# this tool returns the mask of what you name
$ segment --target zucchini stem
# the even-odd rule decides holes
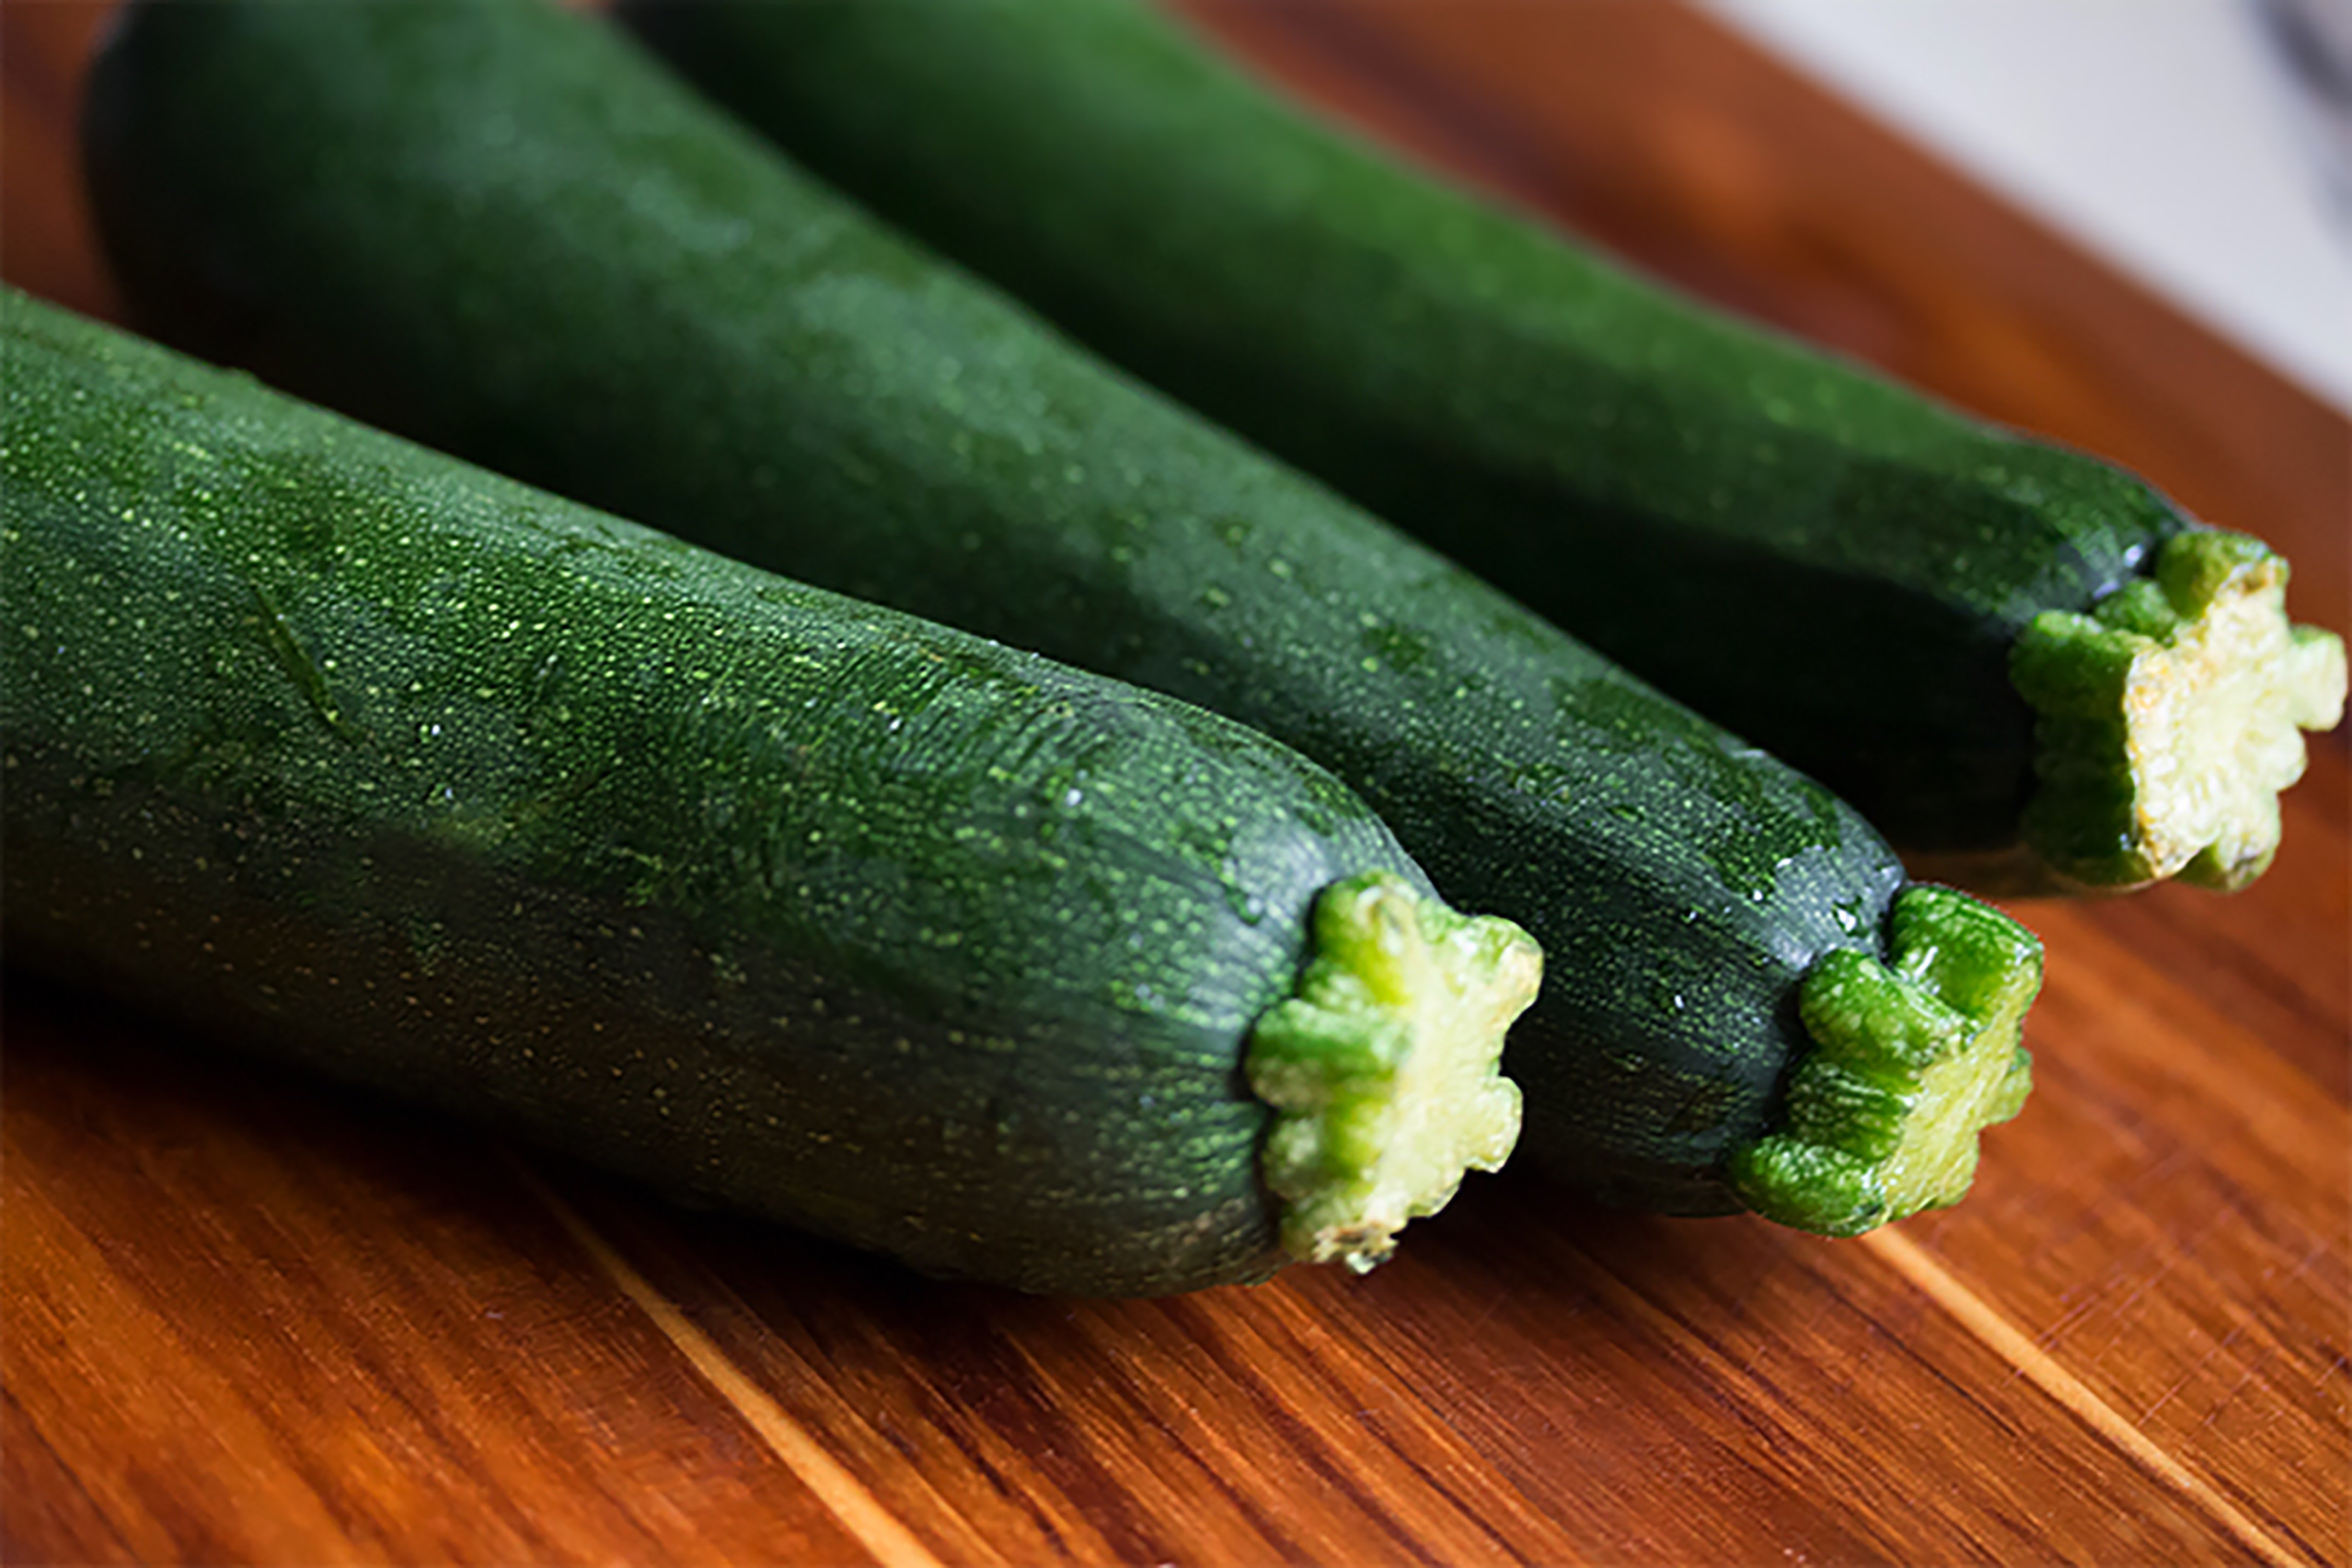
[[[2020,1042],[2023,1017],[2042,983],[2042,947],[2031,931],[1988,905],[1942,887],[1916,885],[1900,893],[1891,911],[1887,963],[1851,950],[1832,951],[1815,963],[1799,987],[1800,1012],[1813,1046],[1787,1083],[1781,1130],[1734,1151],[1729,1173],[1733,1188],[1751,1209],[1779,1223],[1825,1235],[1853,1236],[1928,1207],[1949,1206],[1966,1194],[1978,1164],[1979,1131],[2017,1115],[2031,1089],[2031,1059]]]
[[[2123,890],[2170,878],[2224,891],[2244,887],[2266,869],[2282,836],[2278,794],[2300,778],[2306,759],[2301,730],[2328,730],[2342,719],[2347,681],[2345,646],[2335,634],[2289,622],[2284,604],[2289,564],[2260,542],[2240,534],[2201,530],[2167,541],[2151,571],[2105,595],[2086,614],[2045,611],[2031,623],[2011,652],[2011,680],[2036,713],[2036,793],[2024,812],[2024,840],[2042,873],[2027,890]]]
[[[1506,919],[1462,916],[1391,872],[1370,872],[1333,884],[1319,894],[1313,920],[1313,951],[1293,995],[1269,1009],[1255,1026],[1246,1065],[1252,1089],[1277,1112],[1260,1162],[1265,1182],[1283,1201],[1283,1247],[1295,1259],[1318,1262],[1340,1259],[1360,1273],[1387,1259],[1405,1223],[1444,1207],[1468,1168],[1497,1170],[1517,1140],[1521,1110],[1519,1089],[1498,1070],[1506,1032],[1537,994],[1542,962],[1534,940]]]

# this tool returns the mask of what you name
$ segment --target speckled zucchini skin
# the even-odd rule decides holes
[[[1371,868],[1428,884],[1370,811],[1325,771],[1241,726],[1162,697],[781,579],[467,467],[13,294],[0,299],[6,373],[0,467],[6,949],[340,1075],[498,1118],[600,1162],[956,1275],[1086,1295],[1156,1293],[1263,1276],[1282,1259],[1256,1157],[1269,1120],[1239,1065],[1254,1019],[1291,991],[1319,889]]]
[[[2095,459],[1987,426],[1863,371],[1673,295],[1307,117],[1260,89],[1141,0],[818,0],[785,5],[640,0],[625,13],[690,76],[821,176],[1032,304],[1081,340],[1428,541],[1696,709],[1830,784],[1906,851],[1985,856],[2014,845],[2033,781],[2033,715],[2009,680],[2009,649],[2039,611],[2085,611],[2190,520],[2141,480]]]
[[[1425,549],[1079,351],[783,163],[600,24],[530,4],[293,5],[135,5],[93,79],[88,138],[100,216],[131,301],[163,332],[399,429],[751,561],[1177,694],[1255,725],[1323,763],[1364,795],[1455,905],[1508,915],[1543,945],[1547,980],[1506,1061],[1527,1097],[1522,1153],[1614,1200],[1703,1214],[1738,1206],[1723,1178],[1727,1152],[1771,1127],[1790,1061],[1805,1048],[1794,987],[1826,951],[1885,952],[1886,910],[1904,872],[1879,837],[1822,788],[1684,710]]]

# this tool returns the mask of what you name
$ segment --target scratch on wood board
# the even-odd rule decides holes
[[[724,1353],[718,1344],[663,1295],[532,1170],[517,1158],[513,1163],[520,1178],[590,1258],[681,1352],[702,1376],[725,1399],[839,1521],[887,1568],[944,1568],[938,1559],[848,1471]]]
[[[2302,1561],[2212,1487],[2151,1439],[1915,1243],[1889,1228],[1862,1237],[1861,1243],[1937,1303],[1969,1332],[2085,1425],[2151,1472],[2191,1499],[2258,1557],[2277,1568],[2290,1568]]]

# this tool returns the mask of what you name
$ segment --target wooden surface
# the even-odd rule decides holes
[[[2342,735],[2318,744],[2275,871],[2233,900],[2177,889],[2107,904],[2021,906],[2050,945],[2049,988],[2030,1026],[2040,1089],[2021,1120],[1988,1138],[1985,1171],[1967,1205],[1853,1243],[1821,1242],[1746,1220],[1678,1222],[1587,1209],[1525,1176],[1478,1181],[1371,1279],[1295,1269],[1272,1285],[1151,1303],[1077,1303],[939,1284],[778,1230],[678,1210],[591,1173],[206,1050],[168,1026],[11,977],[0,1171],[0,1551],[9,1562],[792,1562],[2297,1563],[2352,1561],[2346,1367],[2352,1194],[2347,1045],[2352,1027],[2352,852]],[[1962,402],[2132,462],[2210,519],[2266,533],[2296,559],[2298,613],[2343,629],[2352,584],[2352,433],[2346,421],[1706,21],[1659,5],[1198,0],[1213,28],[1279,75],[1437,163],[1587,231],[1695,288],[1864,355]],[[0,273],[98,314],[116,302],[85,226],[69,130],[93,7],[12,0],[0,14]]]

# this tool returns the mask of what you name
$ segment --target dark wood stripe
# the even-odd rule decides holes
[[[75,1471],[59,1458],[11,1394],[0,1387],[0,1560],[12,1563],[131,1564],[140,1560]],[[0,1370],[23,1354],[40,1354],[43,1348],[18,1343],[19,1326],[11,1319],[0,1326]]]

